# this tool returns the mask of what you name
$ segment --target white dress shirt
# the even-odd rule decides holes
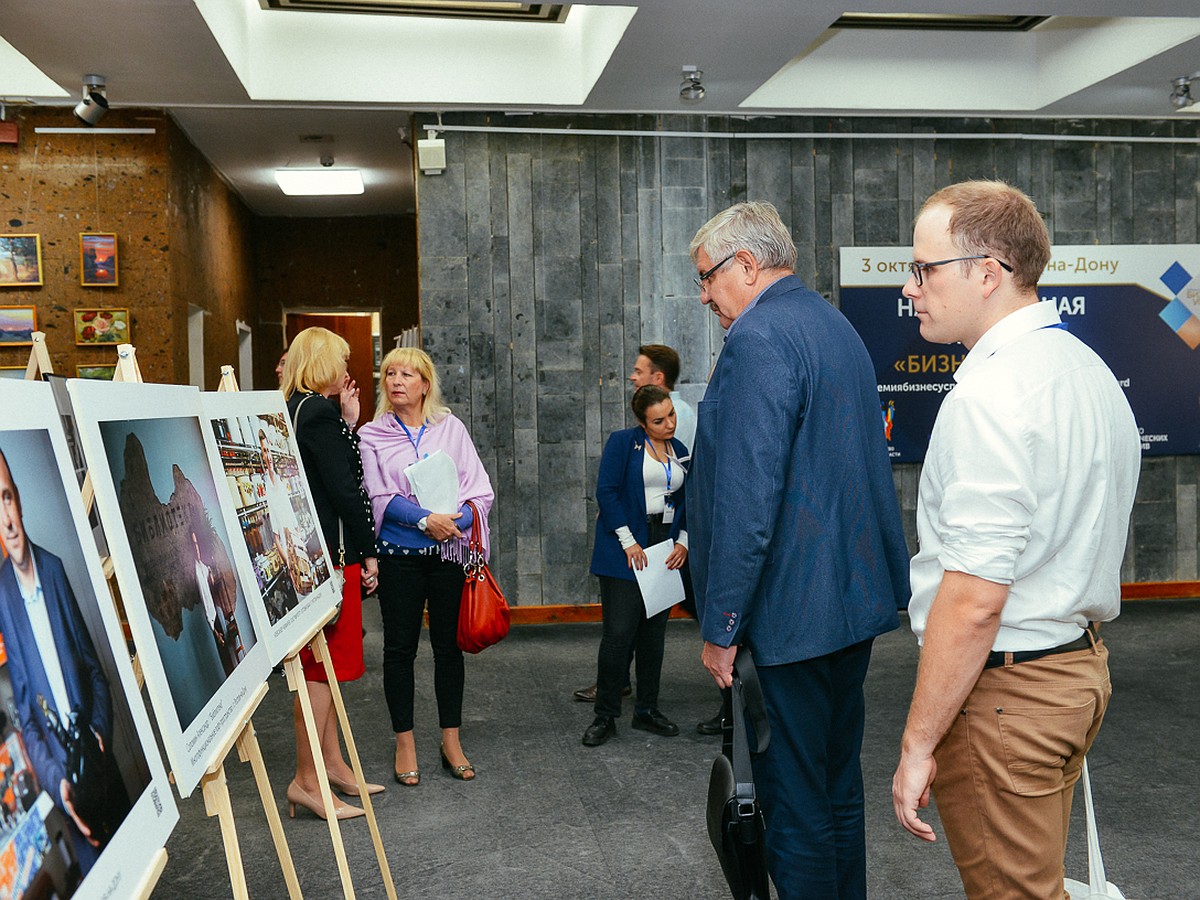
[[[211,627],[219,632],[220,626],[216,605],[212,596],[209,583],[209,567],[198,560],[194,560],[194,570],[205,616]]]
[[[37,569],[36,558],[33,558],[34,584],[28,592],[18,576],[17,580],[25,605],[26,612],[53,696],[45,699],[53,703],[64,728],[68,723],[71,706],[51,625],[43,590]],[[32,557],[34,551],[30,545],[29,550]]]
[[[647,449],[643,450],[643,477],[647,515],[662,515],[665,511],[667,494],[671,494],[673,498],[683,497],[682,488],[687,472],[672,451],[667,461],[650,454],[648,444]],[[628,526],[619,526],[615,532],[623,549],[634,545],[636,540]],[[688,547],[687,531],[682,529],[675,543]],[[668,460],[670,474],[668,483]]]
[[[944,571],[961,572],[1011,587],[993,649],[1009,651],[1046,649],[1075,640],[1089,621],[1109,621],[1120,613],[1120,570],[1140,465],[1140,437],[1125,395],[1104,362],[1087,346],[1058,326],[1061,320],[1052,304],[1038,302],[1006,316],[983,335],[954,374],[957,385],[944,399],[933,430],[920,482],[917,523],[920,548],[911,565],[910,621],[919,641]]]
[[[674,437],[682,443],[687,449],[688,454],[693,453],[697,421],[697,415],[691,405],[686,402],[678,391],[671,391],[670,395],[676,414],[677,419]]]

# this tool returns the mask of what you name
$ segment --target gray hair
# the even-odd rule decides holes
[[[750,201],[737,204],[717,214],[698,230],[690,245],[690,255],[694,261],[701,248],[714,263],[745,249],[755,258],[761,268],[795,270],[797,252],[789,231],[782,221],[775,206],[768,202]]]

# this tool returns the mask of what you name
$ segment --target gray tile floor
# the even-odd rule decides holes
[[[439,768],[431,659],[425,642],[418,663],[418,746],[423,778],[417,789],[400,788],[389,780],[392,740],[379,680],[378,615],[368,609],[368,675],[344,688],[367,777],[390,783],[375,805],[399,897],[489,898],[727,898],[705,831],[702,801],[718,739],[696,735],[693,724],[715,713],[718,694],[699,665],[696,623],[673,621],[668,630],[661,708],[684,728],[680,737],[663,739],[629,729],[627,712],[614,739],[598,749],[579,744],[592,712],[569,694],[593,679],[599,625],[526,626],[515,629],[504,643],[468,660],[464,744],[480,775],[474,783],[457,782]],[[1198,778],[1200,767],[1200,724],[1196,704],[1200,639],[1200,601],[1148,602],[1128,603],[1121,618],[1106,628],[1116,692],[1090,764],[1108,877],[1132,900],[1200,897]],[[878,640],[867,685],[868,722],[863,757],[866,784],[870,894],[876,898],[913,900],[963,895],[944,841],[925,846],[899,829],[890,807],[890,781],[915,670],[916,644],[905,627]],[[288,821],[282,798],[292,771],[291,698],[277,675],[255,721],[306,898],[335,898],[341,891],[325,824],[301,809]],[[217,821],[206,817],[199,792],[182,804],[180,824],[168,844],[169,860],[154,897],[231,897]],[[287,897],[248,765],[238,763],[234,754],[227,768],[251,898]],[[365,819],[345,823],[343,831],[358,897],[385,897]],[[1086,881],[1086,852],[1080,801],[1068,859],[1068,874]]]

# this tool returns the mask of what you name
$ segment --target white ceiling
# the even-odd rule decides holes
[[[648,0],[640,6],[603,0],[572,8],[564,24],[444,21],[403,17],[265,11],[256,0],[5,0],[0,10],[0,99],[71,107],[85,73],[106,75],[112,106],[165,108],[256,213],[267,215],[373,215],[412,210],[411,152],[399,133],[413,111],[421,125],[450,110],[688,113],[751,115],[791,114],[1169,118],[1176,115],[1168,101],[1171,79],[1200,71],[1200,24],[1195,0],[1144,0],[1135,19],[1117,0],[1062,0],[1043,3],[1036,13],[1055,17],[1028,33],[830,30],[845,7],[829,0],[753,0]],[[276,166],[312,166],[326,149],[340,165],[361,167],[367,188],[361,197],[287,198],[271,175]],[[854,12],[1007,13],[992,0],[875,1],[854,4]],[[701,67],[708,96],[697,105],[678,99],[681,66]],[[300,141],[306,135],[330,135],[334,142],[322,148]]]

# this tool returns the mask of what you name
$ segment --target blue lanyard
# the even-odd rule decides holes
[[[652,457],[662,465],[665,471],[667,483],[667,494],[671,494],[671,457],[669,451],[669,444],[666,444],[667,449],[666,459],[665,463],[659,458],[654,448],[653,444],[647,435],[647,445],[651,453]]]
[[[401,419],[393,413],[398,423],[408,438],[413,447],[418,460],[420,459],[419,444],[426,430],[426,423],[422,424],[417,436],[415,439],[409,429]]]

